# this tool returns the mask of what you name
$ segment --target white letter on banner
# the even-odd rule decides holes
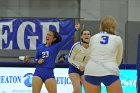
[[[30,41],[30,48],[28,49],[32,50],[35,50],[36,48],[36,42],[38,38],[38,36],[28,36],[28,38]],[[35,32],[35,29],[32,31]]]
[[[7,43],[7,37],[8,39],[7,34],[8,30],[3,31],[6,32],[2,35],[3,30],[2,32],[2,30],[4,25],[8,26],[9,27],[9,31],[12,32],[13,31],[12,26],[13,28],[13,23],[12,25],[13,21],[9,22],[0,22],[0,49],[4,49],[2,47],[2,40],[6,41],[4,42]],[[8,48],[5,49],[12,49],[13,40],[12,42],[11,40]]]
[[[40,22],[41,26],[42,24],[42,28],[43,34],[42,32],[43,38],[42,36],[43,40],[43,43],[46,43],[46,38],[45,38],[47,33],[49,30],[49,26],[52,25],[56,27],[57,32],[59,32],[59,22]]]
[[[30,25],[32,28],[34,33],[35,32],[35,24],[33,22],[23,22],[19,27],[18,31],[17,31],[17,42],[20,49],[27,49],[25,48],[25,44],[24,44],[24,32],[25,32],[25,29],[27,25]],[[38,36],[28,36],[28,39],[30,39],[31,42],[30,42],[30,47],[34,48],[35,49],[33,46],[36,46],[36,39],[38,39]],[[31,41],[31,40],[33,40]],[[33,41],[33,42],[32,42]],[[30,48],[29,49],[30,49]]]

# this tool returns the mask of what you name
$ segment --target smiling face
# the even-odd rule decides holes
[[[88,44],[90,40],[91,35],[90,32],[91,31],[85,30],[84,30],[81,35],[81,39],[83,43],[87,43]]]
[[[46,36],[46,43],[47,45],[51,45],[56,39],[54,36],[54,33],[51,31],[49,31]]]

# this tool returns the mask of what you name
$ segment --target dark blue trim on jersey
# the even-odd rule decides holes
[[[82,43],[78,42],[76,43],[72,46],[72,47],[68,56],[69,57],[70,57],[72,53],[74,48],[79,44],[80,44]]]

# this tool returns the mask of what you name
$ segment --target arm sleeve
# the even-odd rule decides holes
[[[116,55],[116,59],[118,66],[121,64],[123,56],[123,43],[121,39],[118,47],[118,51]]]
[[[68,62],[74,66],[79,69],[80,63],[80,62],[74,60],[75,58],[75,56],[79,51],[78,47],[75,46],[74,48],[72,47],[69,54],[68,58]]]
[[[74,29],[64,38],[63,38],[61,42],[60,41],[58,45],[61,49],[72,37],[73,35],[74,37],[74,33],[78,30]]]

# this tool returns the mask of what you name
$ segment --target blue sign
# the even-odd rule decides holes
[[[28,49],[31,50],[35,50],[38,45],[39,44],[43,42],[44,44],[46,40],[45,39],[46,35],[49,30],[55,30],[59,32],[63,39],[64,38],[68,35],[68,33],[74,29],[74,20],[72,19],[41,19],[23,18],[19,18],[17,19],[0,19],[0,49],[15,49],[24,50]],[[70,41],[61,49],[65,50],[69,50],[74,43],[74,38],[72,37]]]

